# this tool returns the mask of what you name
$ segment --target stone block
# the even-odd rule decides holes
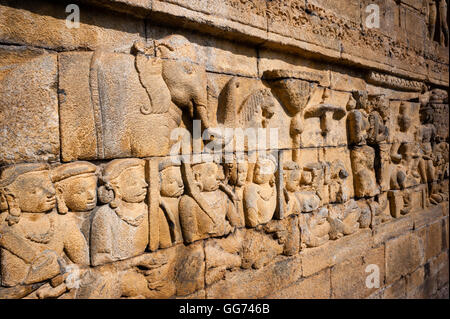
[[[364,298],[372,294],[383,285],[385,272],[384,271],[385,264],[384,255],[384,245],[369,251],[363,256],[356,256],[336,265],[331,268],[331,275],[332,297],[340,299],[347,298]],[[374,283],[374,287],[366,286]],[[368,276],[375,276],[378,274],[377,278]]]
[[[207,297],[219,299],[226,298],[236,299],[249,298],[261,298],[268,295],[274,291],[279,290],[296,281],[301,277],[301,262],[298,256],[293,257],[278,257],[274,259],[272,263],[260,269],[256,270],[249,269],[231,272],[227,272],[225,279],[214,284],[206,288]]]
[[[304,249],[299,253],[302,260],[302,265],[303,275],[307,277],[328,267],[330,267],[354,256],[362,254],[370,248],[372,244],[370,230],[366,229],[362,229],[351,235],[346,236],[334,241],[330,241],[323,245],[318,247]]]
[[[406,215],[399,218],[394,218],[387,222],[378,225],[373,228],[373,241],[375,246],[376,246],[409,231],[413,229],[413,220],[411,215]]]
[[[20,44],[57,50],[95,49],[102,48],[110,50],[116,50],[124,52],[129,51],[135,40],[143,40],[145,32],[144,27],[144,20],[127,15],[96,8],[90,5],[78,4],[80,12],[79,28],[66,28],[66,19],[70,13],[66,13],[66,6],[62,3],[57,3],[48,1],[30,2],[18,2],[14,5],[8,5],[8,1],[1,1],[0,6],[0,43]]]
[[[426,260],[428,260],[438,255],[442,250],[442,225],[441,221],[439,221],[432,224],[428,227],[427,228],[427,239],[426,243],[425,256]]]
[[[293,284],[283,289],[271,294],[265,298],[272,299],[329,299],[331,286],[330,285],[330,269],[324,269],[324,270],[316,274],[306,278],[302,278]]]
[[[342,70],[336,69],[338,70],[330,70],[330,88],[335,90],[351,92],[357,90],[366,90],[366,83],[363,78],[354,74]]]
[[[255,48],[243,45],[224,39],[208,37],[198,33],[190,31],[179,30],[177,29],[175,33],[172,29],[163,28],[157,25],[148,24],[147,27],[147,34],[150,39],[158,41],[158,40],[173,34],[181,35],[185,37],[191,42],[193,50],[198,58],[197,62],[205,66],[206,71],[210,72],[252,77],[258,77],[257,60],[257,53]]]
[[[277,69],[312,73],[320,77],[319,84],[324,87],[330,87],[330,72],[327,67],[327,66],[322,63],[306,59],[290,53],[274,51],[263,47],[260,49],[259,56],[259,62],[258,66],[259,70],[259,76],[261,77],[265,71]]]
[[[424,252],[421,241],[416,235],[409,233],[388,241],[386,243],[386,283],[391,284],[401,277],[410,273],[416,269],[421,263],[424,257]]]
[[[401,278],[401,279],[395,282],[389,286],[384,289],[382,295],[382,299],[402,299],[406,298],[406,282],[405,278]]]
[[[406,276],[406,283],[407,297],[410,298],[420,298],[420,294],[424,291],[421,289],[425,279],[425,269],[424,267],[420,267],[412,273]]]
[[[60,145],[57,88],[57,55],[38,49],[28,49],[24,47],[14,47],[0,46],[0,128],[0,165],[24,162],[38,161],[59,161]],[[0,27],[0,31],[6,28]]]
[[[442,206],[440,205],[435,205],[437,206],[428,207],[424,210],[420,210],[412,214],[411,214],[414,224],[414,228],[417,229],[421,228],[422,226],[430,224],[438,220],[442,217]]]

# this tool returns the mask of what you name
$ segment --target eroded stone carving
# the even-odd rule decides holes
[[[61,113],[65,119],[61,122],[63,160],[145,156],[168,155],[170,148],[176,141],[170,141],[171,130],[181,125],[183,109],[191,118],[200,118],[205,128],[211,127],[207,108],[206,81],[205,67],[200,64],[189,41],[182,36],[174,35],[158,41],[155,46],[156,56],[140,42],[134,45],[134,55],[111,53],[99,50],[93,53],[64,53],[60,61],[60,91],[66,95],[61,106]],[[77,81],[73,80],[74,67],[82,74]],[[86,114],[92,115],[86,119]]]
[[[239,217],[232,201],[226,193],[219,188],[219,172],[218,165],[213,162],[194,164],[192,167],[192,176],[187,176],[189,186],[196,189],[190,192],[196,194],[194,198],[192,195],[185,194],[181,197],[179,211],[181,224],[184,241],[188,243],[210,237],[226,235],[232,231],[234,226],[239,223]]]
[[[260,224],[265,224],[271,220],[275,212],[277,201],[277,194],[275,182],[275,177],[276,165],[273,159],[260,157],[249,174],[249,182],[244,189],[244,202],[245,222],[248,227],[255,227]]]
[[[101,178],[102,183],[100,197],[105,204],[97,210],[92,220],[90,250],[91,248],[91,263],[95,266],[136,256],[144,252],[147,246],[149,229],[147,205],[144,201],[147,195],[147,183],[145,179],[144,169],[145,161],[138,159],[118,159],[110,162],[104,166]]]
[[[96,175],[97,167],[89,162],[74,162],[72,163],[64,164],[53,170],[52,174],[55,185],[58,211],[61,214],[69,213],[83,233],[87,241],[90,239],[90,215],[92,211],[96,206],[97,202],[97,177]]]
[[[3,168],[0,178],[0,249],[1,281],[0,296],[39,298],[167,298],[203,292],[232,273],[267,267],[280,255],[295,256],[299,251],[319,246],[402,216],[448,200],[449,155],[448,132],[448,95],[443,89],[427,89],[423,83],[373,71],[352,80],[359,88],[338,89],[342,75],[332,68],[319,73],[284,69],[263,70],[262,78],[207,72],[199,49],[182,36],[172,35],[147,45],[142,42],[134,43],[131,54],[101,50],[57,53],[62,162],[48,164],[19,164]],[[249,145],[245,145],[240,158],[235,150],[231,162],[178,162],[167,156],[174,141],[169,138],[174,128],[186,128],[191,132],[193,119],[201,119],[201,133],[213,133],[214,138],[227,145],[232,141],[217,135],[215,128],[278,129],[281,133],[274,151],[278,158],[260,156],[255,163],[251,162]],[[446,1],[439,1],[440,28],[435,30],[438,9],[434,0],[430,5],[430,32],[439,32],[442,43],[449,42],[441,17]],[[326,20],[341,21],[312,4],[295,6],[289,2],[289,12],[313,10]],[[80,269],[78,287],[68,284],[70,266]],[[213,82],[218,88],[216,97],[207,96],[207,85]],[[338,27],[336,39],[361,39],[354,34],[341,34]],[[403,47],[388,54],[407,58]],[[298,26],[303,23],[285,14],[281,16]],[[280,4],[270,3],[269,15]],[[334,33],[321,27],[319,32]],[[207,99],[216,99],[217,107]]]
[[[2,286],[11,287],[23,285],[23,289],[17,291],[22,297],[43,285],[35,285],[32,289],[29,285],[51,281],[51,287],[46,287],[38,293],[39,297],[58,297],[69,289],[66,283],[65,269],[70,264],[74,263],[80,266],[89,265],[89,252],[87,243],[82,233],[69,215],[61,215],[56,212],[56,192],[51,180],[48,166],[43,164],[19,164],[5,168],[2,172],[0,180],[1,192],[8,205],[7,216],[1,220],[1,236],[0,240],[1,252],[1,272]]]

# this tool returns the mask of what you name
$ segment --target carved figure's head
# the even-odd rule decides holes
[[[276,166],[275,162],[272,158],[268,157],[259,157],[256,163],[255,163],[253,175],[253,182],[257,184],[265,184],[269,183],[272,185],[275,181],[274,175],[276,170]]]
[[[82,162],[81,161],[61,165],[53,170],[52,175],[56,188],[58,208],[59,213],[64,214],[70,211],[81,212],[91,210],[95,208],[97,201],[97,179],[96,172],[97,168],[95,165],[88,162]]]
[[[298,191],[301,177],[299,166],[298,164],[292,161],[289,161],[283,164],[283,174],[285,185],[286,190],[290,192],[294,192]]]
[[[139,203],[144,201],[146,197],[148,184],[145,179],[145,161],[140,159],[126,158],[128,159],[117,159],[112,161],[105,165],[101,180],[104,185],[99,190],[101,193],[103,200],[101,201],[109,203],[112,208],[116,208],[120,203],[122,201],[130,203]]]
[[[159,164],[160,188],[160,192],[161,196],[168,197],[178,197],[182,195],[184,191],[184,186],[180,168],[180,165],[172,163],[171,161],[164,161]]]
[[[199,185],[200,191],[208,192],[217,190],[219,187],[219,172],[217,164],[213,162],[202,163],[196,164],[192,166],[193,175],[194,175],[195,182]]]
[[[1,172],[0,179],[0,195],[7,204],[9,214],[7,218],[10,225],[18,222],[21,212],[32,213],[44,213],[49,212],[55,208],[56,200],[56,192],[51,180],[47,164],[19,164],[7,167]]]

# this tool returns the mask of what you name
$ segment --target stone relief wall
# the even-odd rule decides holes
[[[223,39],[213,30],[214,36],[195,32],[196,27],[177,28],[178,18],[162,25],[138,16],[139,4],[129,4],[119,11],[114,0],[105,8],[93,6],[79,32],[60,38],[44,37],[63,27],[63,6],[50,2],[22,7],[13,1],[0,1],[0,16],[13,23],[50,14],[41,39],[29,30],[21,31],[0,24],[0,126],[0,298],[124,298],[369,297],[434,297],[444,293],[448,278],[448,199],[449,193],[448,48],[446,1],[404,1],[383,6],[405,16],[409,10],[422,18],[427,46],[417,47],[387,36],[383,30],[362,32],[359,25],[361,1],[349,1],[346,15],[325,1],[310,1],[226,1],[217,12],[227,21],[242,22],[244,15],[250,12],[249,26],[261,29],[267,19],[267,31],[306,42],[310,36],[323,48],[342,45],[345,52],[349,43],[369,51],[382,64],[385,52],[392,59],[390,72],[363,61],[353,67],[339,61],[351,58],[341,56],[331,64],[321,51],[300,55],[289,49],[273,49],[274,44],[252,46]],[[237,139],[224,137],[219,129],[265,129],[269,133],[256,148],[248,142],[230,154],[218,152],[219,162],[178,160],[185,152],[170,153],[181,141],[171,136],[178,128],[194,134],[194,120],[201,120],[200,133],[208,136],[200,145],[237,145]],[[166,2],[154,1],[150,14],[158,21],[158,11],[176,17],[188,10],[204,13],[210,5],[175,0]],[[357,286],[363,275],[349,277],[349,268],[360,270],[367,264],[381,264],[383,275],[381,290]],[[424,293],[425,271],[432,264],[434,288]],[[276,128],[276,145],[269,131]],[[419,284],[410,284],[413,278],[423,278]],[[235,33],[245,38],[246,30]],[[216,28],[217,20],[208,23]]]

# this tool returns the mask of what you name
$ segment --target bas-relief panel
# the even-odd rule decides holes
[[[426,207],[448,200],[448,122],[441,116],[448,113],[448,94],[440,89],[425,90],[416,100],[398,101],[363,91],[343,92],[320,86],[320,74],[276,69],[265,72],[260,80],[230,76],[217,97],[217,109],[212,109],[207,97],[207,73],[188,40],[182,36],[172,35],[155,42],[154,47],[135,42],[131,54],[98,51],[58,53],[62,164],[27,163],[4,166],[0,176],[0,249],[1,281],[0,296],[16,298],[87,298],[91,297],[158,298],[187,295],[203,288],[205,275],[209,283],[217,281],[226,269],[261,267],[280,254],[293,255],[302,250],[318,246]],[[254,148],[248,141],[228,154],[220,154],[218,162],[180,160],[180,152],[170,153],[177,141],[170,138],[174,129],[194,130],[193,120],[201,120],[200,133],[210,133],[207,141],[219,146],[216,151],[237,144],[236,136],[226,137],[224,128],[263,131],[263,143]],[[270,129],[277,129],[275,144]],[[204,251],[200,241],[208,242]],[[74,281],[73,268],[78,275]]]

